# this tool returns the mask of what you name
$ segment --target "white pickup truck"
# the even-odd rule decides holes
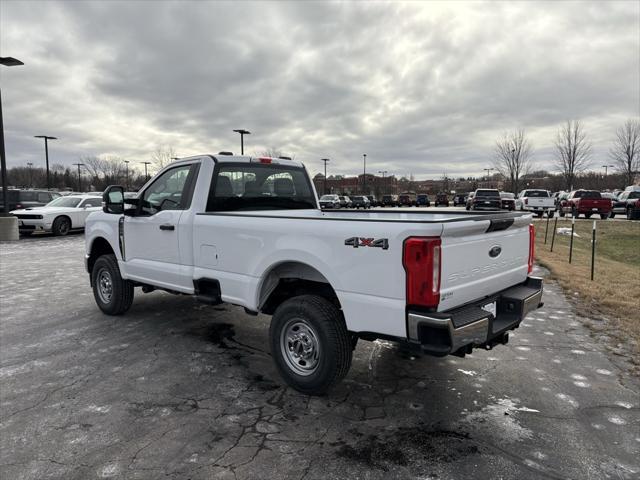
[[[134,287],[142,287],[143,293],[156,289],[193,296],[211,305],[226,302],[244,307],[247,313],[272,315],[270,326],[270,351],[281,374],[289,385],[307,394],[322,394],[347,374],[357,339],[397,341],[431,355],[466,354],[476,347],[489,349],[508,340],[508,331],[518,327],[525,315],[541,305],[542,279],[532,277],[534,235],[530,214],[433,211],[321,211],[309,174],[299,161],[224,155],[191,157],[172,163],[144,185],[135,199],[124,199],[122,186],[111,186],[103,194],[103,210],[90,215],[86,224],[86,264],[97,305],[106,315],[124,314],[133,303]]]
[[[556,208],[555,199],[551,196],[547,190],[537,189],[527,189],[521,191],[516,199],[516,209],[523,211],[528,211],[536,214],[540,219],[546,212],[549,218],[553,218]]]

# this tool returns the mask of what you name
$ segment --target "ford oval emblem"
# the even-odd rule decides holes
[[[500,246],[496,245],[497,246],[493,246],[489,251],[489,256],[493,258],[494,258],[498,257],[501,253],[502,250]]]

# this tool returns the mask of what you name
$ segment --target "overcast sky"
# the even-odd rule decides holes
[[[32,135],[45,134],[60,137],[50,145],[50,163],[70,164],[87,155],[118,155],[134,162],[148,160],[156,146],[172,146],[179,156],[230,150],[239,153],[239,139],[232,129],[248,128],[245,153],[258,154],[272,146],[305,162],[314,173],[322,170],[322,157],[330,157],[329,173],[354,174],[362,172],[362,153],[367,153],[367,171],[430,178],[451,175],[480,174],[491,162],[494,141],[506,130],[524,126],[534,146],[536,163],[543,168],[552,167],[554,134],[565,119],[581,119],[594,145],[594,170],[603,165],[615,128],[628,118],[640,116],[640,2],[458,2],[368,3],[256,2],[58,2],[6,1],[0,2],[0,55],[20,58],[25,66],[0,68],[8,166],[44,163],[43,143]]]

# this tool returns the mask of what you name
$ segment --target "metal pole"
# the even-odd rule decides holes
[[[129,176],[128,167],[129,161],[124,160],[125,166],[125,187],[128,192],[129,189]]]
[[[366,194],[366,159],[367,155],[365,154],[363,154],[364,163],[363,176],[363,194]]]
[[[550,219],[548,215],[547,216],[547,220],[546,224],[545,235],[544,244],[547,244],[547,236],[549,224]]]
[[[556,216],[554,223],[554,227],[552,237],[551,247],[550,251],[553,252],[554,243],[557,229],[557,225],[558,219]]]
[[[241,155],[244,155],[244,145],[243,141],[244,133],[241,133]]]
[[[595,280],[594,279],[595,254],[596,242],[596,222],[595,219],[593,223],[592,236],[592,242],[591,263],[591,281]]]
[[[572,221],[571,236],[570,240],[569,257],[569,263],[573,262],[572,261],[573,238],[574,234],[575,224],[575,217],[572,217]]]
[[[48,138],[46,137],[44,138],[45,142],[45,147],[46,167],[47,191],[48,190],[50,189],[50,173],[49,169],[48,148]]]
[[[29,175],[29,187],[32,188],[32,171],[33,163],[29,162],[27,162],[28,169]]]
[[[2,112],[2,108],[1,93],[0,91],[0,154],[2,182],[3,198],[3,214],[8,217],[9,213],[8,190],[7,183],[7,178],[6,161],[5,154],[4,131]]]
[[[85,164],[80,163],[76,163],[72,165],[77,165],[78,169],[78,192],[81,192],[81,176],[80,167],[84,165]]]
[[[324,163],[324,179],[323,194],[326,194],[327,192],[327,163],[328,161],[329,163],[330,159],[324,158],[325,159],[321,159]]]

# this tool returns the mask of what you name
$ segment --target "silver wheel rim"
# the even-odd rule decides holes
[[[280,341],[281,354],[289,368],[297,374],[303,376],[308,376],[315,372],[319,365],[320,353],[320,346],[317,334],[306,320],[299,318],[294,318],[289,320],[281,332]]]
[[[112,278],[110,272],[103,268],[98,272],[97,279],[97,289],[98,295],[101,301],[105,304],[109,304],[113,294],[113,287]]]

